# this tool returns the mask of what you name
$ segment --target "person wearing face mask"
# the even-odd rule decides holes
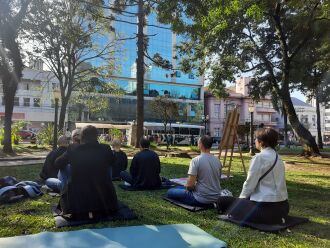
[[[239,221],[266,224],[281,224],[285,223],[289,212],[288,196],[285,177],[285,167],[283,162],[277,153],[275,149],[278,139],[278,134],[274,129],[268,128],[262,128],[256,131],[256,141],[255,139],[256,148],[261,151],[252,158],[249,169],[246,181],[245,181],[239,198],[225,196],[218,199],[217,205],[218,211],[222,214],[227,214],[229,217]]]

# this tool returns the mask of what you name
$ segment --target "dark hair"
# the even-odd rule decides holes
[[[256,131],[256,140],[257,138],[259,142],[262,142],[264,147],[270,147],[274,149],[278,144],[278,135],[279,135],[277,131],[271,128],[262,128]]]
[[[205,135],[203,136],[202,136],[199,140],[205,149],[211,149],[213,141],[212,137],[208,136],[209,135]]]
[[[264,128],[265,124],[264,126],[264,123],[260,123],[262,124],[259,124],[258,128]]]
[[[140,140],[139,145],[140,143],[140,147],[146,149],[144,148],[149,148],[150,146],[150,141],[149,140],[142,137]]]
[[[82,129],[81,136],[81,142],[84,143],[93,143],[97,142],[97,138],[98,134],[96,127],[95,127],[91,125],[87,125]]]

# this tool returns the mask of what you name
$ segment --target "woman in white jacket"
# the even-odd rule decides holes
[[[254,156],[251,161],[247,178],[243,185],[243,188],[239,198],[229,197],[220,197],[218,201],[218,208],[219,212],[228,214],[230,217],[243,222],[250,222],[268,224],[276,224],[285,223],[285,221],[289,211],[288,196],[285,178],[285,167],[283,162],[280,158],[275,150],[278,139],[278,134],[274,129],[268,128],[261,128],[256,133],[256,141],[255,139],[256,148],[261,151],[261,152]]]

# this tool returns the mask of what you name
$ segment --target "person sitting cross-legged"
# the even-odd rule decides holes
[[[249,222],[263,224],[280,224],[285,223],[289,210],[288,196],[285,178],[285,167],[283,162],[275,150],[277,143],[279,134],[274,129],[268,128],[262,128],[256,131],[256,141],[255,139],[256,148],[261,151],[261,152],[254,156],[251,161],[246,181],[245,181],[239,198],[224,196],[220,197],[218,201],[218,211],[222,214],[227,214],[232,218],[244,222]]]
[[[56,159],[55,163],[55,167],[62,170],[70,163],[70,168],[69,175],[67,175],[67,182],[62,182],[60,205],[63,214],[70,214],[74,216],[88,216],[89,213],[103,213],[107,214],[116,211],[118,207],[116,192],[109,172],[113,163],[113,153],[109,145],[99,144],[97,138],[97,129],[93,126],[89,125],[84,127],[81,133],[81,143],[71,147],[63,155]]]
[[[60,136],[57,142],[58,146],[56,149],[51,151],[47,156],[43,165],[42,169],[40,173],[40,177],[44,180],[45,180],[45,184],[50,188],[56,191],[58,179],[57,179],[59,171],[58,170],[54,165],[55,160],[65,152],[66,152],[69,143],[66,137],[62,135],[63,136]]]
[[[188,172],[188,177],[186,185],[184,186],[173,188],[168,190],[167,195],[168,198],[179,201],[185,204],[193,206],[207,206],[215,203],[220,196],[221,190],[220,184],[221,170],[221,164],[218,158],[217,158],[210,153],[211,148],[212,144],[212,137],[205,135],[200,138],[198,142],[198,147],[202,153],[193,159],[192,160]]]
[[[40,172],[40,177],[44,179],[47,187],[56,193],[60,193],[64,185],[67,181],[67,178],[70,173],[70,163],[66,166],[59,170],[54,166],[55,160],[65,152],[68,150],[71,150],[76,146],[80,144],[80,129],[75,129],[72,133],[71,140],[71,144],[69,144],[69,141],[66,136],[61,136],[58,141],[58,148],[54,150],[48,155],[46,159],[41,174]]]
[[[115,139],[112,141],[112,145],[114,156],[114,164],[112,167],[112,180],[120,180],[120,172],[124,171],[127,169],[128,165],[128,161],[126,153],[121,150],[121,143],[119,139]]]
[[[133,187],[143,189],[153,189],[161,187],[161,179],[159,174],[161,170],[160,165],[160,161],[158,155],[154,151],[150,150],[150,141],[141,137],[140,144],[141,151],[139,152],[133,157],[130,168],[130,172],[124,171],[120,173],[122,179]]]

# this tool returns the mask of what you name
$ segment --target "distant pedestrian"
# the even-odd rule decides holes
[[[195,142],[194,141],[194,136],[192,134],[190,137],[190,145],[193,146]]]

